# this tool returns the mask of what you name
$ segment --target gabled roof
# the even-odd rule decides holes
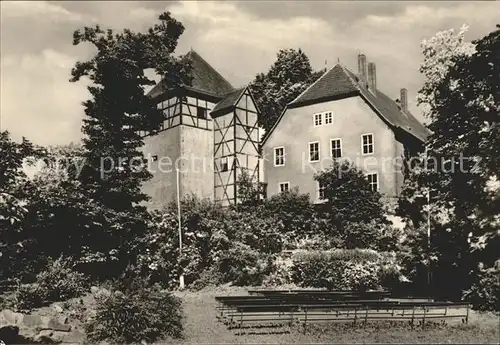
[[[424,142],[431,132],[408,111],[403,111],[397,103],[379,90],[372,91],[367,89],[366,84],[361,83],[358,76],[341,64],[336,64],[333,68],[329,70],[295,99],[287,105],[287,108],[294,108],[341,98],[357,95],[361,96],[374,110],[381,118],[394,128],[399,128]],[[264,140],[268,138],[278,123],[285,112],[283,112],[278,120],[269,132]]]
[[[212,108],[211,114],[221,114],[231,110],[237,104],[247,88],[245,87],[244,87],[231,92],[226,95],[225,96],[221,101],[217,103],[213,109]]]
[[[230,83],[195,51],[193,49],[185,55],[191,60],[192,68],[190,72],[192,79],[191,85],[183,85],[184,88],[201,93],[221,97],[234,90],[234,89]],[[154,98],[164,93],[166,90],[162,88],[162,82],[157,83],[148,94],[149,97]]]
[[[312,84],[301,94],[289,104],[289,108],[293,107],[314,103],[333,97],[357,92],[358,90],[357,86],[353,83],[352,79],[346,74],[344,69],[339,63],[331,69],[323,74],[317,81]]]

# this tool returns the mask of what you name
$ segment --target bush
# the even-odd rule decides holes
[[[293,262],[291,258],[285,258],[278,256],[273,263],[273,268],[270,274],[265,277],[262,283],[262,285],[270,287],[274,287],[290,285],[292,282],[292,268]]]
[[[254,286],[261,285],[265,277],[272,271],[273,267],[272,263],[274,258],[270,255],[262,254],[258,251],[249,247],[250,246],[240,243],[236,243],[230,250],[221,257],[218,263],[218,270],[222,275],[224,282],[231,282],[235,285],[240,286]]]
[[[494,267],[480,271],[476,281],[469,290],[464,293],[464,296],[466,300],[470,301],[475,309],[486,311],[500,311],[500,260],[497,261]]]
[[[180,300],[174,296],[160,290],[158,284],[152,287],[134,290],[129,290],[124,293],[117,291],[96,296],[97,306],[95,315],[85,325],[85,329],[89,341],[94,342],[104,341],[118,343],[139,343],[144,341],[151,343],[159,340],[163,340],[167,337],[178,338],[182,337],[182,313]]]
[[[353,249],[355,250],[343,250],[298,252],[293,256],[292,277],[292,281],[296,284],[305,287],[309,287],[346,290],[363,290],[374,289],[382,287],[386,277],[390,272],[399,273],[399,267],[395,261],[395,255],[387,253],[380,253],[370,250]]]
[[[40,272],[36,277],[36,282],[29,284],[24,284],[20,286],[17,292],[17,300],[18,308],[27,310],[49,304],[58,301],[64,301],[81,295],[88,291],[90,284],[84,275],[72,269],[72,265],[70,260],[66,258],[59,258],[48,265],[45,271]]]

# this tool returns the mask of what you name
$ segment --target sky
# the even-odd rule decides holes
[[[436,32],[453,28],[457,31],[464,23],[470,27],[465,37],[469,40],[481,38],[495,29],[500,11],[500,2],[447,2],[427,1],[423,2],[371,1],[263,1],[217,2],[109,1],[1,1],[0,6],[1,17],[0,44],[1,69],[0,74],[0,129],[9,131],[15,140],[25,137],[38,145],[67,144],[82,139],[81,124],[84,114],[81,102],[89,98],[85,82],[69,83],[70,72],[75,62],[90,59],[94,50],[87,45],[72,46],[72,37],[74,30],[98,24],[103,28],[145,30],[154,24],[161,12],[168,11],[186,27],[175,53],[182,54],[194,49],[236,87],[249,84],[257,73],[266,72],[275,60],[277,51],[283,48],[300,48],[309,56],[313,69],[331,68],[338,61],[357,72],[357,53],[364,53],[369,61],[377,64],[377,87],[394,99],[398,98],[400,88],[408,88],[409,107],[419,119],[424,120],[415,103],[417,93],[423,81],[418,69],[422,61],[420,40],[432,37]]]

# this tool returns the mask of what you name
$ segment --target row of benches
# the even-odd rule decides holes
[[[384,291],[364,292],[341,291],[297,290],[284,291],[274,290],[251,290],[247,296],[220,296],[215,298],[218,303],[218,318],[228,326],[242,328],[246,324],[291,325],[295,323],[302,323],[305,331],[307,323],[320,322],[352,321],[354,323],[361,321],[366,325],[368,321],[395,320],[406,320],[413,324],[420,321],[424,326],[427,319],[462,318],[462,322],[468,323],[469,306],[467,303],[437,302],[430,300],[412,300],[400,301],[388,299],[390,294]]]

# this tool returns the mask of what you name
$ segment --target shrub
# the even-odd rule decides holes
[[[118,343],[139,343],[145,341],[149,343],[164,339],[167,337],[178,338],[182,337],[182,313],[180,300],[174,296],[160,290],[159,286],[155,285],[149,288],[128,290],[124,292],[116,291],[96,297],[97,306],[95,315],[85,324],[85,329],[89,341],[94,342],[104,341]]]
[[[341,274],[340,273],[341,279],[340,285],[342,289],[351,290],[357,290],[364,291],[380,287],[379,270],[379,266],[377,262],[369,261],[361,263],[356,263],[351,261],[347,261]]]
[[[17,309],[24,310],[30,310],[44,305],[47,303],[44,291],[40,287],[36,282],[32,284],[24,284],[20,285],[16,294],[16,299]]]
[[[500,311],[500,260],[497,261],[494,267],[487,269],[481,269],[475,282],[469,290],[464,293],[465,299],[471,302],[476,309],[486,311]]]
[[[88,291],[89,283],[84,275],[72,269],[71,260],[62,257],[48,264],[47,269],[36,275],[36,282],[29,284],[24,284],[20,286],[17,292],[17,296],[18,308],[23,309],[29,309],[49,304],[58,301],[64,301],[74,297],[78,297]]]
[[[221,257],[218,263],[218,270],[222,275],[224,282],[231,282],[235,285],[240,286],[252,286],[261,285],[266,275],[268,275],[272,270],[272,263],[273,259],[271,255],[262,254],[258,251],[249,247],[250,246],[240,243],[235,243],[235,245],[226,253]]]
[[[373,289],[382,287],[384,282],[385,276],[392,272],[399,275],[399,267],[396,263],[396,259],[394,254],[386,253],[381,253],[371,250],[353,249],[355,250],[340,250],[322,251],[298,252],[293,256],[292,275],[292,280],[295,284],[308,287],[335,289],[362,290]]]
[[[289,285],[292,283],[292,268],[293,262],[291,258],[283,258],[281,255],[275,258],[273,264],[273,268],[271,272],[263,279],[262,285],[270,287],[275,287]]]

